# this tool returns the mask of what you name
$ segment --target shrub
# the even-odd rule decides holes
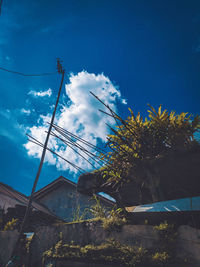
[[[170,257],[167,252],[156,252],[156,253],[152,255],[152,262],[157,265],[162,266],[160,265],[166,264],[166,263],[169,259]]]
[[[73,216],[72,221],[75,222],[79,222],[84,220],[85,219],[86,219],[88,212],[89,214],[89,210],[90,209],[86,208],[82,211],[80,207],[80,205],[79,205],[74,209],[73,214]]]
[[[138,167],[141,162],[147,161],[155,159],[162,154],[171,151],[187,151],[199,146],[199,142],[193,137],[195,133],[200,130],[200,116],[195,116],[192,120],[192,115],[188,115],[188,113],[181,113],[176,115],[174,111],[169,112],[166,110],[162,111],[161,106],[159,107],[157,112],[151,105],[148,113],[148,118],[143,119],[140,114],[134,115],[133,111],[129,109],[131,115],[125,120],[115,114],[114,115],[121,125],[116,126],[116,128],[111,128],[113,134],[109,135],[107,144],[112,150],[102,157],[107,159],[108,163],[102,170],[104,177],[109,177],[110,182],[111,181],[128,183],[136,167]]]
[[[7,231],[16,229],[17,223],[18,223],[18,219],[14,219],[14,218],[10,221],[8,221],[4,227],[4,231]]]
[[[43,254],[43,260],[46,258],[65,259],[69,259],[83,262],[108,263],[112,263],[118,266],[119,265],[124,264],[128,266],[146,266],[145,264],[147,261],[147,252],[144,248],[140,247],[134,247],[126,245],[123,245],[116,241],[112,239],[108,239],[106,242],[99,245],[94,245],[90,244],[82,247],[78,245],[74,245],[64,244],[60,241],[55,245],[56,246]]]
[[[105,230],[109,230],[110,231],[114,230],[118,230],[122,227],[121,226],[127,223],[127,221],[125,217],[123,217],[122,213],[122,209],[120,208],[116,209],[112,209],[109,216],[106,218],[102,218],[102,225]]]

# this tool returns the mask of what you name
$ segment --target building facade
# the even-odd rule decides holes
[[[34,199],[41,204],[48,208],[50,212],[57,216],[59,218],[66,221],[71,221],[75,220],[79,217],[83,217],[84,219],[88,219],[92,217],[92,213],[90,211],[91,207],[96,204],[96,200],[94,198],[78,193],[76,189],[76,184],[62,176],[60,177],[38,191],[34,195]],[[102,196],[96,194],[96,197],[100,204],[102,208],[107,209],[111,209],[115,203]]]

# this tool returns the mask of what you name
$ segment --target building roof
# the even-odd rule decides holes
[[[0,197],[2,201],[1,202],[5,201],[5,202],[9,200],[7,199],[11,199],[14,200],[15,203],[19,205],[26,206],[28,205],[29,198],[23,194],[19,192],[11,187],[1,182],[0,183]],[[39,203],[38,204],[35,200],[32,202],[32,206],[35,210],[40,211],[49,215],[55,217],[55,215],[49,211],[46,207]],[[13,203],[9,202],[11,203],[3,203],[3,207],[6,208],[14,206],[12,205]]]
[[[184,198],[172,200],[164,201],[157,202],[133,207],[126,207],[126,210],[129,212],[134,212],[132,213],[139,212],[174,212],[193,211],[200,211],[200,196],[195,197],[185,198]]]
[[[49,193],[62,185],[68,185],[72,186],[76,191],[77,184],[66,178],[62,176],[60,176],[55,180],[47,185],[36,192],[34,194],[34,199],[38,200],[38,201],[45,195]],[[104,201],[109,204],[112,205],[115,203],[107,198],[100,195],[96,194],[97,197],[103,201]]]

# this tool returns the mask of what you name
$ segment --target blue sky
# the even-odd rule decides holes
[[[89,94],[89,89],[91,89],[114,108],[124,118],[128,115],[127,108],[131,107],[136,113],[140,111],[144,116],[148,103],[157,108],[161,103],[165,109],[188,112],[194,114],[199,114],[200,90],[200,5],[199,1],[154,0],[100,1],[75,0],[71,1],[26,1],[8,1],[4,0],[0,20],[0,67],[26,73],[40,73],[56,71],[56,58],[61,57],[66,71],[65,84],[62,93],[56,122],[73,132],[78,133],[95,144],[104,143],[108,130],[104,123],[114,123],[97,111],[100,106]],[[24,77],[0,71],[0,150],[1,154],[0,173],[0,181],[8,184],[26,194],[30,193],[33,182],[39,163],[39,151],[28,143],[25,133],[29,132],[43,140],[48,121],[55,101],[60,79],[58,75],[39,77]],[[47,156],[38,185],[38,189],[61,175],[76,181],[78,175],[68,166],[49,155]],[[66,149],[58,147],[57,150],[81,166],[87,168],[84,162],[74,156]],[[52,147],[59,146],[53,139],[50,144]]]

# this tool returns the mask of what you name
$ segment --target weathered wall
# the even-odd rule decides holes
[[[50,192],[46,195],[39,199],[40,203],[41,203],[47,207],[52,212],[57,216],[67,221],[72,221],[78,206],[80,206],[80,214],[82,214],[83,213],[85,209],[89,208],[93,205],[96,204],[95,200],[88,196],[80,194],[81,193],[76,192],[76,188],[73,185],[67,184],[59,187]],[[104,201],[100,200],[102,207],[110,207],[110,205],[105,203]],[[91,218],[91,214],[86,214],[88,215],[84,218]]]
[[[42,266],[42,256],[43,252],[49,249],[60,240],[60,234],[62,231],[62,239],[64,243],[69,243],[73,240],[74,244],[79,244],[83,246],[87,244],[100,244],[108,238],[113,238],[125,244],[134,245],[141,245],[145,248],[155,248],[159,243],[159,235],[157,231],[155,231],[153,227],[148,225],[124,225],[121,229],[121,231],[116,231],[108,232],[103,229],[100,222],[84,222],[80,223],[65,224],[38,228],[33,238],[30,248],[29,260],[30,264],[28,267]],[[196,261],[196,265],[185,265],[185,267],[200,266],[200,229],[196,229],[189,226],[180,226],[178,229],[178,234],[176,244],[175,242],[176,255],[181,258],[190,258]],[[0,232],[0,258],[4,261],[0,263],[0,267],[7,262],[10,256],[10,254],[18,236],[17,231],[8,231],[6,232]],[[56,266],[62,267],[63,262],[56,262]],[[73,263],[70,267],[80,266],[80,263]],[[171,266],[175,267],[179,266]]]
[[[0,231],[0,266],[5,266],[8,261],[9,261],[12,251],[13,248],[16,242],[18,237],[18,233],[16,229],[15,231]]]
[[[152,226],[144,225],[124,225],[120,232],[116,231],[108,232],[103,229],[100,222],[83,222],[81,223],[69,224],[47,227],[41,227],[37,230],[33,239],[31,252],[31,258],[32,266],[39,266],[42,256],[43,252],[49,249],[54,245],[60,240],[60,234],[62,231],[62,238],[64,243],[69,243],[72,241],[76,244],[84,245],[89,244],[100,244],[108,238],[113,238],[120,241],[122,243],[133,245],[141,245],[145,248],[151,248],[155,246],[159,239],[158,233],[154,231]]]
[[[76,262],[68,261],[64,261],[54,260],[56,261],[51,261],[50,263],[52,267],[119,267],[115,265],[117,264],[106,264],[88,263]],[[166,265],[169,267],[199,267],[199,266],[198,262],[197,264],[195,263],[188,265],[188,263],[183,264],[183,263],[178,264],[176,263],[174,264]],[[148,265],[147,267],[149,267]]]
[[[181,225],[178,230],[177,249],[177,255],[178,255],[183,258],[187,256],[195,259],[200,263],[200,229],[196,229],[186,225]]]
[[[100,244],[108,238],[113,238],[125,244],[136,245],[141,245],[145,248],[149,249],[158,246],[159,239],[159,235],[157,231],[155,231],[153,227],[149,225],[124,225],[121,229],[121,231],[116,231],[108,232],[103,229],[100,222],[81,222],[83,223],[78,223],[53,226],[45,227],[41,227],[37,230],[33,239],[32,248],[31,258],[32,266],[39,266],[40,264],[43,252],[49,249],[54,245],[60,240],[60,234],[62,231],[62,238],[64,243],[69,243],[72,241],[76,244],[84,245],[89,244]],[[200,230],[198,230],[189,226],[180,226],[178,230],[178,234],[176,244],[176,254],[183,259],[189,257],[198,262],[199,265],[200,261]]]

